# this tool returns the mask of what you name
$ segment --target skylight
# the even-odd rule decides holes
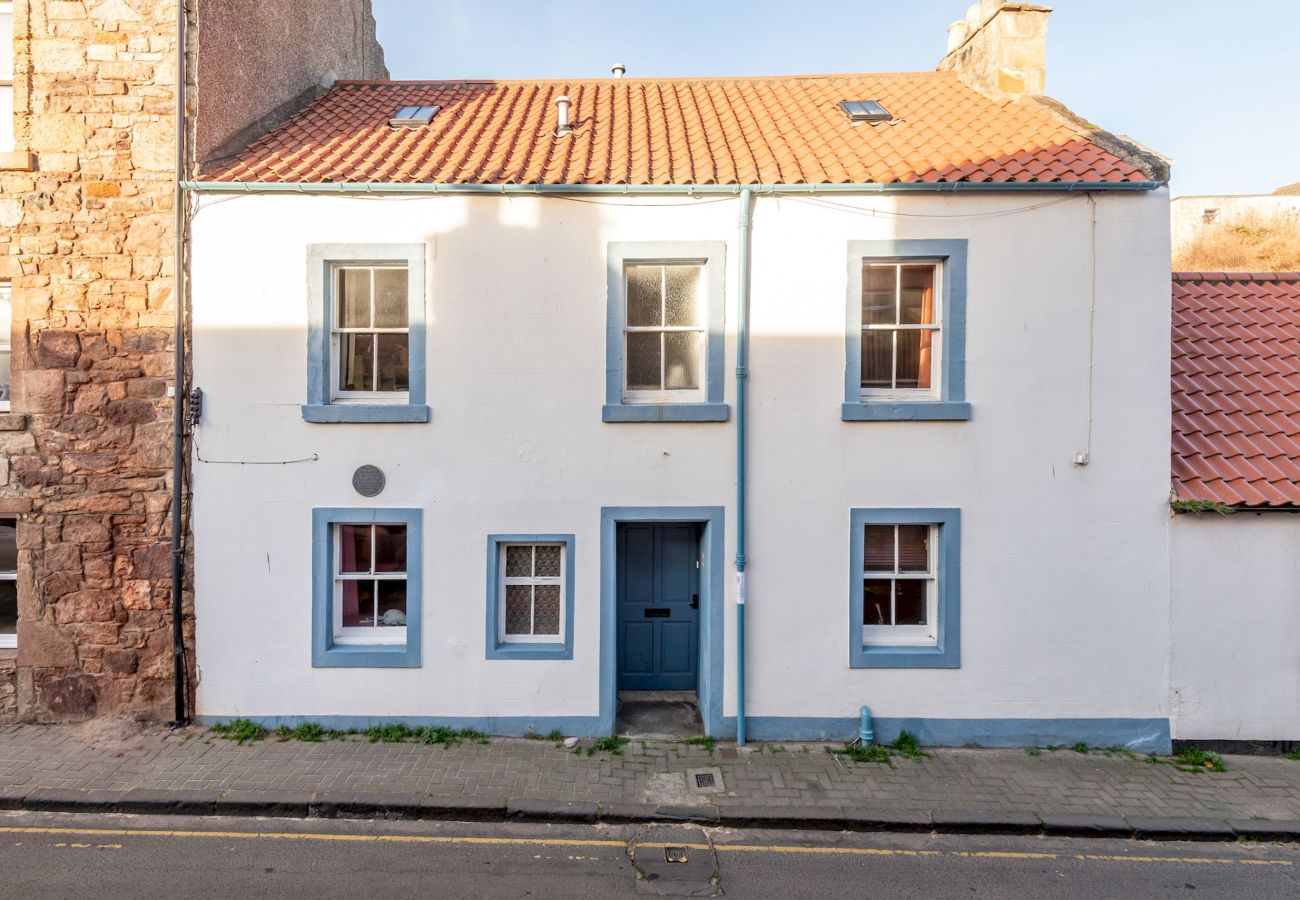
[[[402,108],[390,119],[389,123],[391,127],[417,128],[428,124],[441,108],[437,106],[407,106]]]
[[[872,123],[892,120],[892,114],[878,102],[873,100],[857,101],[846,101],[839,102],[839,105],[849,117],[851,121]]]

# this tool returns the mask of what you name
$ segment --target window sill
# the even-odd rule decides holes
[[[850,668],[942,668],[953,669],[960,668],[960,657],[958,652],[946,650],[937,646],[926,647],[901,645],[892,646],[877,645],[854,647],[851,655]]]
[[[303,418],[306,422],[327,424],[342,423],[427,423],[430,419],[430,408],[424,405],[392,404],[319,404],[301,406]]]
[[[968,421],[972,415],[971,403],[962,401],[907,401],[882,400],[878,401],[847,402],[842,404],[842,421]]]
[[[605,404],[602,409],[602,421],[609,423],[640,422],[725,422],[729,420],[730,406],[722,403],[647,403],[641,404],[628,403],[624,404]]]
[[[572,646],[561,643],[520,643],[498,642],[487,649],[486,658],[498,660],[510,659],[521,660],[571,660],[573,656]]]
[[[395,645],[374,645],[333,644],[321,652],[314,654],[312,667],[417,668],[421,665],[418,650],[413,650],[407,644]]]

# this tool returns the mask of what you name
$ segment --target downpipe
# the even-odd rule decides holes
[[[188,724],[185,652],[183,626],[184,527],[183,511],[185,474],[185,309],[186,305],[185,258],[186,242],[185,238],[187,193],[182,187],[187,172],[186,155],[187,14],[185,0],[178,0],[176,28],[176,184],[174,196],[175,234],[173,295],[175,304],[173,445],[171,512],[171,594],[174,695],[174,728]]]
[[[747,514],[746,469],[748,357],[749,353],[749,315],[751,280],[752,190],[747,188],[740,191],[739,240],[738,328],[736,378],[737,430],[736,460],[737,468],[737,550],[735,563],[737,583],[736,621],[737,639],[737,746],[744,746],[746,739],[745,691],[746,673],[746,528]]]

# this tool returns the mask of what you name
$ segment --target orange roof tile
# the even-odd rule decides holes
[[[1209,499],[1233,506],[1263,507],[1300,506],[1300,273],[1175,273],[1173,277],[1172,419],[1172,472],[1175,491],[1181,499]]]
[[[831,184],[945,182],[1149,182],[1148,174],[1089,139],[1085,130],[1033,100],[994,100],[975,91],[949,72],[727,79],[607,79],[582,81],[340,82],[314,103],[231,159],[216,163],[202,178],[207,181],[486,184]],[[852,123],[837,105],[841,100],[879,100],[896,117],[889,123]],[[437,104],[441,109],[427,128],[394,129],[387,122],[400,107]],[[556,138],[555,98],[566,93],[572,100],[573,133]]]

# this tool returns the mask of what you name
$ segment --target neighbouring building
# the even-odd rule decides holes
[[[1176,270],[1193,265],[1211,271],[1253,271],[1257,269],[1280,271],[1300,267],[1300,184],[1277,188],[1272,194],[1188,196],[1174,198],[1171,202],[1171,236],[1173,265]]]
[[[175,314],[177,142],[178,3],[158,0],[15,0],[0,6],[0,332],[0,649],[0,719],[62,720],[109,714],[170,718],[173,694],[171,535],[173,364]],[[317,95],[336,77],[387,77],[368,0],[190,0],[188,10],[186,82],[189,164],[224,153],[249,128],[265,129]]]
[[[356,726],[382,720],[473,726],[488,732],[610,733],[621,691],[691,691],[708,734],[757,738],[850,738],[867,703],[883,740],[908,727],[929,744],[1089,743],[1161,750],[1170,746],[1169,209],[1165,163],[1042,98],[1046,9],[1031,4],[982,2],[950,34],[950,50],[936,73],[790,77],[448,82],[345,81],[231,158],[203,168],[188,187],[200,197],[192,228],[193,377],[205,400],[195,432],[193,480],[199,717]]]
[[[1300,378],[1300,273],[1192,273],[1173,274],[1172,465],[1176,515],[1172,528],[1171,708],[1178,738],[1199,741],[1245,741],[1293,746],[1300,741],[1300,658],[1294,638],[1300,628],[1300,554]]]

